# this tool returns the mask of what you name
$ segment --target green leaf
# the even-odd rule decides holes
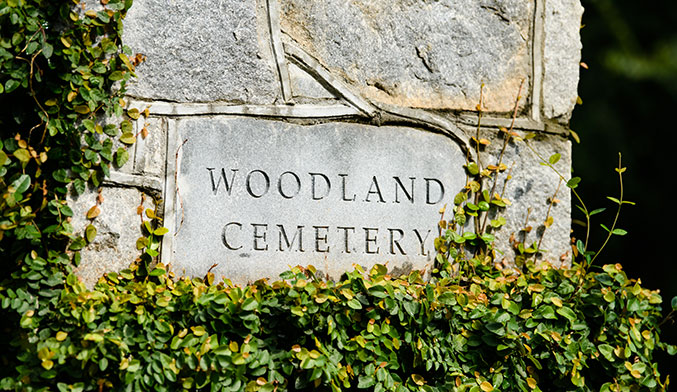
[[[55,180],[64,183],[69,183],[70,181],[67,170],[63,168],[56,170],[52,175]]]
[[[123,75],[121,71],[114,71],[109,75],[109,79],[113,81],[117,81],[123,79]]]
[[[164,275],[167,272],[163,269],[160,268],[156,268],[151,271],[149,275],[151,276],[155,276],[155,277]]]
[[[8,79],[5,83],[4,87],[5,93],[10,93],[20,86],[20,82],[14,79]]]
[[[31,181],[30,176],[26,175],[27,174],[22,174],[10,185],[14,190],[17,193],[21,194],[25,192],[29,187],[31,183]]]
[[[53,46],[48,43],[45,42],[43,45],[42,49],[42,53],[44,57],[48,59],[52,56],[53,52]]]
[[[247,298],[243,303],[241,307],[242,309],[243,310],[248,311],[252,311],[258,308],[258,302],[253,298]]]
[[[606,210],[606,208],[599,208],[594,210],[589,213],[589,216],[592,216],[602,212]]]
[[[93,241],[97,234],[97,229],[91,224],[89,224],[86,229],[85,232],[85,236],[88,243],[90,243]]]
[[[562,154],[556,153],[549,157],[549,163],[553,165],[557,163],[560,159]]]
[[[627,231],[619,228],[617,228],[612,231],[612,234],[616,235],[623,236],[627,234]]]
[[[117,151],[115,155],[115,163],[118,168],[122,167],[128,160],[129,159],[129,155],[126,148],[120,147]]]
[[[572,322],[576,321],[576,316],[575,312],[571,309],[567,307],[561,307],[556,310],[557,313],[563,316],[568,320]]]
[[[607,199],[608,199],[619,205],[622,204],[621,201],[616,198],[608,196],[607,195]]]
[[[611,362],[615,360],[613,353],[614,348],[610,345],[606,344],[601,344],[598,348],[600,352],[604,357],[606,359]]]
[[[676,296],[672,298],[671,302],[671,306],[673,311],[677,311],[677,296]]]
[[[362,309],[362,305],[357,299],[353,298],[347,302],[347,305],[351,308],[357,310]]]
[[[26,163],[30,160],[30,154],[27,149],[21,148],[19,149],[18,149],[13,153],[16,158],[21,162],[25,164]]]
[[[374,377],[370,376],[364,376],[360,375],[358,379],[358,383],[357,388],[360,389],[364,389],[372,387],[375,383],[376,381]]]
[[[75,251],[80,250],[86,246],[86,242],[84,238],[80,237],[78,237],[73,241],[69,247],[69,249]]]
[[[475,175],[479,174],[479,168],[477,164],[473,162],[467,165],[468,170],[471,175]]]
[[[78,195],[82,195],[86,189],[86,183],[83,179],[78,178],[73,181],[73,187],[76,192]]]
[[[126,132],[125,134],[124,132],[120,138],[120,141],[125,144],[130,145],[134,144],[136,142],[136,138],[134,134],[130,132]]]
[[[580,183],[581,179],[580,177],[573,177],[567,182],[566,186],[572,189],[575,189],[578,185]]]

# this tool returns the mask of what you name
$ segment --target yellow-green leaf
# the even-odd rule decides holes
[[[424,378],[420,375],[416,374],[412,374],[411,377],[415,384],[421,386],[425,384],[425,382]]]
[[[93,241],[97,234],[97,230],[92,224],[88,225],[85,231],[85,236],[86,238],[88,243],[90,243]]]
[[[120,138],[120,141],[125,144],[130,145],[135,143],[136,139],[136,138],[134,134],[130,132],[126,132],[125,134],[124,132]]]

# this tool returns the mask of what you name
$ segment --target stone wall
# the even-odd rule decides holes
[[[309,161],[318,166],[335,159],[319,155],[326,143],[358,177],[361,169],[344,156],[364,147],[369,138],[360,134],[347,143],[344,132],[379,133],[393,139],[385,166],[426,173],[440,166],[452,177],[446,183],[464,183],[464,159],[478,160],[469,138],[476,136],[481,85],[484,99],[480,135],[493,143],[478,157],[485,165],[495,163],[502,145],[498,127],[510,128],[516,97],[521,90],[513,129],[519,133],[538,132],[530,144],[544,157],[561,153],[557,168],[567,177],[571,166],[571,146],[567,139],[567,125],[576,100],[581,45],[579,36],[582,8],[578,0],[325,0],[221,0],[136,0],[125,20],[124,41],[133,51],[147,57],[137,70],[138,79],[128,89],[129,106],[150,112],[136,122],[137,132],[146,134],[130,150],[131,160],[104,183],[100,215],[95,221],[100,234],[84,252],[79,275],[91,286],[102,272],[123,268],[138,256],[134,240],[141,235],[138,209],[157,206],[170,230],[163,243],[162,260],[193,275],[203,275],[208,267],[197,259],[219,253],[220,248],[189,228],[182,234],[188,199],[193,207],[201,198],[200,193],[190,196],[197,184],[187,178],[200,156],[205,160],[202,180],[208,197],[208,175],[213,175],[221,161],[233,158],[238,165],[256,153],[269,169],[286,161],[300,171]],[[570,194],[555,172],[539,164],[539,158],[521,143],[509,143],[502,161],[511,168],[511,181],[502,176],[497,186],[514,204],[506,210],[507,224],[497,232],[498,246],[507,262],[515,257],[508,239],[526,225],[535,228],[526,237],[526,243],[539,242],[552,196],[559,200],[548,213],[555,218],[543,237],[544,258],[556,264],[570,261]],[[260,277],[273,277],[296,258],[288,254],[273,268],[275,254],[265,254],[261,260],[243,251],[218,272],[241,283]],[[383,258],[368,258],[367,264],[390,261],[395,269],[407,264],[405,249],[398,247],[389,227],[391,238],[382,240]],[[338,269],[333,269],[331,252],[301,258],[335,277],[357,259],[337,257]],[[270,151],[300,133],[309,132],[308,149],[319,149],[315,155],[293,150]],[[75,227],[85,228],[84,216],[98,193],[94,190],[75,201]],[[190,215],[194,226],[218,226],[219,241],[227,242],[224,221],[215,222],[204,212]],[[374,211],[369,203],[325,215],[328,222],[354,214],[368,216]],[[254,233],[254,249],[272,244],[273,231]],[[222,209],[248,209],[240,201],[222,206],[209,202],[216,218]],[[316,224],[314,245],[318,250],[329,243]],[[286,205],[284,216],[303,215],[304,205]],[[450,143],[445,157],[432,156],[433,145]],[[377,195],[371,173],[366,180],[368,202]],[[300,183],[320,177],[307,175],[299,180],[298,192],[316,192]],[[337,168],[334,187],[349,176]],[[426,174],[411,174],[411,190]],[[429,257],[412,265],[424,268],[431,262]],[[322,222],[324,214],[320,208],[311,214]],[[270,136],[280,143],[257,145]],[[366,253],[379,242],[370,243],[367,229]],[[271,136],[257,135],[270,124]],[[413,134],[436,135],[421,141]],[[448,190],[448,200],[439,203],[451,203],[454,191]],[[411,160],[428,162],[418,168]],[[413,145],[411,153],[399,144]],[[220,150],[238,147],[224,155]],[[430,216],[433,227],[439,217]],[[401,147],[402,154],[389,155]]]

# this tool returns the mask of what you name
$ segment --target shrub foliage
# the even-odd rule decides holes
[[[130,120],[140,117],[138,111],[126,111],[121,97],[138,59],[120,42],[122,20],[132,1],[108,0],[96,12],[76,7],[70,1],[0,0],[0,121],[3,129],[0,144],[0,244],[3,264],[0,276],[1,319],[0,388],[12,390],[213,390],[282,391],[286,390],[467,391],[633,391],[666,389],[668,381],[660,375],[653,357],[655,349],[676,350],[660,340],[661,296],[627,277],[618,264],[592,270],[586,262],[562,270],[528,259],[520,270],[495,268],[491,254],[491,234],[461,235],[449,230],[436,241],[439,265],[425,281],[417,270],[405,276],[390,276],[383,265],[364,272],[359,266],[336,283],[318,278],[313,267],[291,269],[275,282],[259,281],[244,287],[217,281],[211,273],[203,279],[176,278],[165,264],[151,265],[164,229],[158,227],[159,218],[149,210],[144,253],[128,270],[104,275],[93,290],[86,289],[71,270],[79,260],[79,252],[96,234],[95,224],[87,228],[84,238],[74,235],[68,219],[73,215],[65,200],[67,192],[83,193],[88,184],[98,186],[114,165],[123,165],[128,156],[125,146],[135,142]],[[462,247],[466,240],[476,249],[474,255]],[[479,182],[467,189],[478,192]],[[457,224],[464,207],[453,218]],[[87,215],[96,218],[95,207]]]

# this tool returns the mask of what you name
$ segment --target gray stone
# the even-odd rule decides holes
[[[137,140],[135,144],[134,163],[134,173],[161,178],[164,177],[166,148],[166,128],[164,119],[155,117],[145,118],[143,116],[136,121],[136,128]],[[145,138],[143,136],[145,127],[147,134]]]
[[[508,206],[490,220],[502,215],[508,222],[499,229],[490,231],[496,238],[495,247],[498,251],[497,261],[504,261],[510,266],[517,255],[510,238],[524,243],[525,247],[540,243],[540,247],[543,251],[538,260],[547,261],[556,266],[569,264],[571,260],[570,236],[571,228],[571,193],[565,183],[570,178],[571,158],[571,142],[560,136],[543,134],[528,141],[533,151],[524,142],[511,140],[506,147],[502,161],[509,169],[500,174],[496,183],[495,192],[510,200],[512,204]],[[498,136],[495,130],[483,129],[480,136],[491,140],[491,145],[479,155],[483,166],[497,165],[504,139]],[[554,166],[557,172],[542,163],[541,157],[547,161],[554,153],[558,153],[562,156]],[[544,223],[549,215],[553,218],[552,224],[546,228]],[[558,201],[549,209],[549,202],[552,198]],[[565,179],[560,184],[560,173]],[[491,189],[492,181],[486,185]],[[532,227],[527,231],[522,231],[527,227]],[[506,181],[508,174],[510,179]]]
[[[101,212],[99,216],[92,220],[86,218],[88,210],[95,205],[98,194],[96,190],[89,189],[81,196],[69,196],[69,204],[72,208],[74,213],[72,223],[75,232],[83,236],[86,227],[91,223],[97,230],[97,235],[94,240],[81,251],[82,260],[80,265],[74,271],[88,288],[92,288],[104,273],[112,271],[118,271],[126,268],[139,257],[140,253],[136,246],[136,240],[142,235],[141,218],[137,213],[137,208],[143,205],[143,210],[154,207],[153,199],[134,188],[114,187],[104,187],[100,190],[104,201],[99,206]]]
[[[351,85],[364,97],[373,101],[408,107],[443,109],[460,109],[473,110],[479,100],[480,83],[485,83],[486,106],[489,111],[510,112],[522,78],[528,87],[531,73],[529,38],[533,14],[533,2],[521,0],[465,0],[415,1],[407,0],[385,1],[346,1],[281,0],[281,25],[284,32],[331,71]],[[527,101],[528,95],[524,94],[521,105]]]
[[[301,102],[306,98],[317,99],[336,99],[335,95],[330,92],[314,78],[294,64],[290,63],[288,68],[291,81],[291,88],[295,99]]]
[[[244,103],[272,103],[281,97],[280,82],[271,50],[265,2],[231,0],[216,2],[205,0],[181,1],[149,0],[136,0],[125,18],[123,41],[136,53],[142,53],[147,59],[137,67],[138,80],[131,84],[128,93],[136,97],[184,102],[221,100]]]
[[[387,263],[391,269],[417,268],[430,270],[434,255],[433,241],[436,236],[440,208],[451,201],[465,183],[464,155],[455,142],[443,135],[406,127],[332,123],[313,125],[297,125],[283,122],[248,118],[216,117],[177,120],[173,138],[177,140],[168,154],[174,155],[173,147],[179,150],[174,204],[167,203],[166,222],[170,230],[162,246],[172,248],[168,261],[180,272],[201,277],[215,264],[214,274],[242,283],[264,277],[275,278],[289,266],[311,264],[335,279],[356,264],[368,267],[376,263]]]
[[[563,123],[568,123],[576,101],[580,66],[581,52],[580,29],[583,10],[579,0],[550,0],[546,2],[544,25],[543,86],[543,105],[544,115],[548,118],[556,119]]]

